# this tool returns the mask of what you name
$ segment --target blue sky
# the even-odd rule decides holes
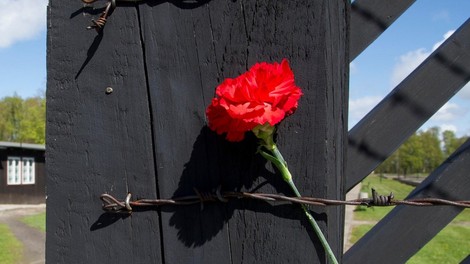
[[[415,4],[404,14],[364,52],[351,63],[350,98],[350,128],[356,123],[370,110],[423,60],[430,54],[435,46],[440,43],[470,17],[470,0],[453,0],[449,1],[435,0],[417,0]],[[0,98],[16,94],[24,98],[43,94],[46,89],[46,10],[47,0],[0,0]],[[423,130],[432,126],[437,126],[455,131],[459,136],[470,135],[470,83],[460,92],[423,126]]]
[[[29,97],[36,96],[44,92],[46,88],[46,10],[47,0],[0,0],[0,98],[16,94],[24,98]]]
[[[351,63],[350,70],[350,104],[349,127],[351,128],[387,94],[431,53],[447,37],[470,17],[470,1],[464,0],[441,1],[437,0],[418,0],[370,46]],[[470,135],[470,84],[468,84],[435,114],[421,129],[426,129],[433,126],[439,126],[443,130],[453,130],[458,136]]]

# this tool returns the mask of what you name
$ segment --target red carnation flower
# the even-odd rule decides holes
[[[216,88],[216,96],[207,109],[208,124],[210,128],[220,134],[227,133],[226,140],[233,141],[239,141],[243,140],[245,132],[250,130],[259,125],[263,125],[267,123],[272,126],[277,124],[296,110],[299,98],[303,95],[300,88],[295,85],[294,79],[294,75],[286,59],[279,63],[258,63],[251,67],[249,71],[233,79],[228,78]]]
[[[216,96],[206,111],[208,119],[208,127],[220,134],[226,133],[227,141],[242,141],[246,131],[252,131],[259,140],[258,153],[273,164],[281,173],[283,180],[287,182],[297,197],[301,197],[286,163],[274,141],[275,125],[296,110],[299,98],[303,95],[300,88],[295,85],[293,73],[285,59],[280,63],[257,63],[246,72],[234,79],[227,79],[216,88]],[[311,226],[320,240],[331,262],[338,263],[336,258],[320,228],[306,206],[302,204],[302,208]]]

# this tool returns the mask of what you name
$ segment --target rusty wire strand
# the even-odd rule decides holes
[[[92,19],[91,21],[91,25],[86,27],[88,28],[86,29],[94,29],[99,33],[105,26],[108,18],[119,2],[126,3],[139,3],[144,1],[146,0],[107,0],[107,3],[103,12],[102,12],[97,20]],[[91,5],[99,0],[82,0],[82,2],[86,5]]]
[[[394,206],[398,205],[419,206],[453,206],[466,208],[470,208],[470,201],[453,201],[437,198],[419,198],[403,200],[395,200],[392,192],[389,196],[378,195],[376,191],[372,188],[372,198],[364,198],[345,201],[310,197],[288,197],[283,195],[263,193],[237,192],[225,192],[221,193],[219,188],[216,192],[201,192],[195,189],[195,195],[186,196],[169,199],[142,199],[131,201],[131,193],[128,193],[124,201],[120,201],[109,194],[103,194],[99,197],[103,202],[103,210],[110,212],[132,213],[132,208],[155,207],[167,205],[182,205],[201,204],[201,210],[204,202],[227,202],[231,199],[254,199],[269,202],[288,202],[300,204],[319,206],[357,205],[372,206]]]
[[[103,29],[106,24],[107,20],[107,18],[112,10],[115,8],[115,0],[113,0],[108,2],[104,10],[101,14],[97,20],[91,19],[92,25],[88,26],[87,29],[94,29],[98,32],[99,32]],[[94,2],[98,0],[82,0],[83,2],[87,4]]]
[[[115,6],[116,1],[117,2],[134,3],[138,3],[146,1],[144,0],[107,0],[109,1],[113,1]],[[88,4],[94,4],[92,3],[99,1],[97,0],[82,0],[83,3]]]

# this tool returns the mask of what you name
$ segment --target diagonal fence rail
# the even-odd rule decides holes
[[[397,206],[370,231],[347,251],[343,258],[344,263],[359,263],[365,259],[370,263],[404,263],[416,253],[463,210],[463,208],[437,207],[430,208]],[[429,197],[447,197],[455,199],[470,199],[468,188],[470,181],[468,174],[470,170],[470,140],[468,140],[458,149],[442,164],[427,177],[406,199],[413,199]],[[387,256],[386,261],[384,262],[384,256]]]
[[[416,69],[389,94],[355,126],[349,131],[348,158],[346,173],[346,189],[350,190],[386,159],[410,136],[435,113],[470,80],[470,18]]]
[[[345,190],[350,190],[370,173],[387,158],[409,137],[459,91],[470,79],[470,18],[450,37],[388,95],[353,128],[349,131]],[[344,263],[359,263],[365,260],[369,263],[404,263],[450,222],[463,209],[442,207],[432,208],[417,208],[398,206],[342,256]],[[358,0],[351,5],[351,39],[350,56],[351,60],[357,56],[371,43],[402,13],[415,1],[396,1],[385,6],[365,0]],[[470,153],[470,141],[467,141],[409,195],[408,199],[438,196],[450,199],[467,199],[469,195],[470,180],[468,177]],[[461,263],[469,263],[468,257]]]

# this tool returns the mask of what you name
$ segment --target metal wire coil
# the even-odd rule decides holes
[[[129,192],[124,201],[120,201],[109,194],[103,194],[99,197],[103,202],[102,209],[108,212],[127,213],[132,213],[132,208],[139,207],[151,207],[167,205],[182,205],[201,204],[201,211],[205,202],[227,202],[232,199],[254,199],[269,202],[289,202],[293,203],[317,206],[359,205],[369,206],[394,206],[398,205],[419,206],[453,206],[466,208],[470,208],[470,201],[453,201],[437,198],[422,198],[403,200],[394,200],[393,192],[389,196],[378,195],[376,191],[372,188],[372,198],[357,199],[346,201],[307,197],[291,197],[275,194],[260,193],[238,192],[221,192],[219,187],[215,192],[201,192],[195,189],[195,195],[186,196],[169,199],[141,199],[134,201],[130,201],[131,193]]]

